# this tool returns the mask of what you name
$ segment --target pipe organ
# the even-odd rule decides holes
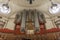
[[[46,24],[49,25],[48,27],[50,26],[51,23],[50,23],[50,21],[49,21],[50,19],[49,19],[45,21],[45,18],[44,16],[43,13],[37,10],[23,10],[23,11],[17,13],[16,16],[14,15],[15,16],[15,27],[14,28],[15,28],[15,30],[9,30],[13,28],[13,25],[10,25],[13,24],[13,23],[10,22],[14,22],[13,19],[10,19],[8,23],[9,26],[6,27],[6,28],[2,28],[2,29],[0,28],[0,31],[1,33],[0,33],[0,38],[6,39],[5,40],[20,40],[21,39],[21,40],[25,40],[25,39],[27,40],[30,39],[30,40],[58,40],[60,38],[60,32],[59,31],[60,31],[60,29],[59,28],[51,28],[51,29],[47,29],[45,30],[45,23],[46,23],[46,21],[49,22]],[[59,19],[58,20],[55,20],[56,25],[58,24],[59,27],[59,21],[60,21]],[[3,25],[5,21],[0,20],[1,22],[0,22],[0,25]],[[7,29],[9,26],[12,26],[12,27],[10,27],[10,29]],[[7,35],[6,33],[8,33]],[[11,32],[12,34],[10,34]],[[15,36],[14,34],[16,34]],[[4,36],[2,37],[2,36]],[[9,23],[10,23],[10,24]],[[47,28],[47,27],[46,27]]]
[[[23,33],[27,32],[28,29],[30,31],[31,30],[35,31],[33,32],[36,33],[40,32],[40,26],[41,28],[40,24],[43,23],[44,26],[45,22],[45,19],[43,13],[40,12],[36,10],[24,10],[21,12],[16,14],[16,21],[15,19],[16,28],[14,29],[18,29],[17,28],[17,25],[21,26],[19,27],[18,28],[20,28],[20,32],[24,32]]]

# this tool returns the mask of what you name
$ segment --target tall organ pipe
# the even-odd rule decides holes
[[[38,13],[38,18],[40,23],[46,23],[46,21],[43,13],[39,12]]]
[[[21,32],[25,32],[25,25],[26,17],[26,13],[25,10],[22,14],[22,18],[21,25]]]
[[[38,19],[38,15],[36,11],[34,11],[34,16],[35,14],[34,18],[35,17],[34,21],[35,19],[35,31],[38,32],[40,31],[40,27]]]
[[[19,14],[16,14],[15,20],[15,24],[20,24],[21,22],[21,15],[22,17],[21,13],[17,13]]]

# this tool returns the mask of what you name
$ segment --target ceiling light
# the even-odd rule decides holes
[[[60,4],[55,4],[58,6],[52,6],[49,8],[49,12],[53,14],[59,13],[60,11]]]
[[[1,2],[0,8],[0,12],[6,14],[10,13],[11,11],[10,7],[8,5],[8,1],[6,4],[2,3]]]
[[[56,14],[60,12],[60,4],[51,2],[52,6],[49,8],[49,12],[52,14]]]

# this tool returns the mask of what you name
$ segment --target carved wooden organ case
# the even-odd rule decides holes
[[[30,30],[33,32],[34,30],[34,33],[39,33],[41,29],[45,29],[44,25],[45,27],[44,23],[45,25],[46,20],[45,22],[45,18],[43,14],[44,13],[39,12],[41,11],[33,10],[23,10],[22,12],[18,12],[16,15],[16,16],[15,20],[16,18],[15,23],[16,24],[15,31],[17,29],[18,31],[18,28],[21,33],[25,33]],[[20,26],[17,26],[18,25]],[[43,25],[43,26],[42,27],[42,25]],[[28,34],[29,34],[29,33],[28,32]]]

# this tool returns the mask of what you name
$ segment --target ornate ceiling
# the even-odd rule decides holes
[[[37,9],[44,13],[45,14],[49,15],[50,16],[56,16],[60,14],[60,13],[59,13],[55,15],[50,14],[48,10],[48,9],[51,5],[51,4],[49,0],[37,0],[33,1],[33,4],[29,4],[29,1],[25,0],[10,0],[9,5],[11,9],[11,13],[7,15],[2,13],[0,15],[1,15],[8,18],[11,17],[12,17],[13,13],[14,15],[19,11],[20,11],[24,9]],[[0,0],[0,2],[6,3],[8,1],[6,0]],[[55,2],[60,3],[60,1],[58,0],[52,0]]]

